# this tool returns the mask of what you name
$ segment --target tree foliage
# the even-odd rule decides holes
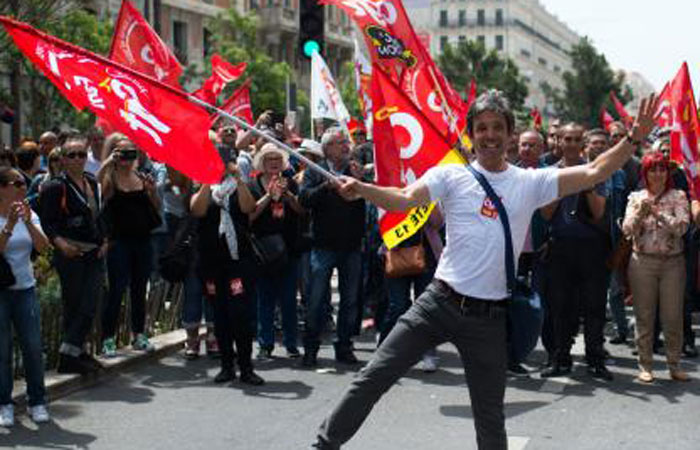
[[[17,118],[24,109],[32,112],[26,116],[26,123],[21,133],[36,137],[42,132],[49,129],[56,129],[65,124],[83,129],[87,128],[94,120],[94,116],[88,112],[78,112],[61,94],[16,48],[7,34],[3,32],[0,35],[0,65],[7,67],[17,77],[9,88],[0,89],[0,100],[11,106],[15,111]],[[109,21],[101,21],[93,14],[82,8],[87,3],[83,1],[44,0],[22,0],[20,1],[3,3],[0,9],[0,14],[8,14],[54,36],[97,53],[105,55],[108,51],[113,27]]]
[[[447,45],[437,60],[437,64],[455,89],[465,97],[472,79],[476,80],[478,93],[494,88],[503,91],[513,108],[517,111],[523,111],[525,99],[528,95],[528,89],[525,81],[514,62],[509,58],[504,58],[495,50],[487,51],[484,45],[480,42],[467,40],[460,42],[457,46]]]
[[[588,38],[584,38],[571,49],[572,71],[566,71],[563,75],[564,87],[563,91],[556,89],[545,83],[541,84],[544,94],[553,105],[557,115],[566,122],[571,121],[577,122],[590,127],[600,127],[599,118],[601,106],[605,106],[613,115],[617,114],[609,98],[609,94],[612,90],[623,103],[632,98],[631,89],[625,85],[625,78],[622,72],[615,73],[609,65],[605,56],[597,51]]]

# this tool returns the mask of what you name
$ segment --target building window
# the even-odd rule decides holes
[[[203,57],[206,57],[210,55],[211,51],[212,38],[212,34],[210,30],[206,28],[203,28]]]
[[[440,12],[439,25],[441,27],[447,27],[448,25],[448,11],[446,10],[441,10]]]
[[[504,48],[504,39],[503,35],[496,35],[495,40],[495,46],[497,50],[503,50]]]
[[[541,65],[546,67],[547,66],[547,62],[546,59],[542,58],[538,58],[538,63]]]
[[[484,46],[484,48],[486,44],[485,37],[484,35],[479,35],[481,36],[477,36],[477,42]]]
[[[496,11],[495,20],[495,24],[498,26],[502,26],[503,24],[503,10],[501,9],[497,9]]]
[[[560,73],[561,71],[561,67],[557,65],[555,65],[554,68],[554,72],[556,73]]]
[[[448,45],[448,37],[446,36],[441,36],[440,39],[440,50],[443,51],[445,50]]]
[[[291,6],[291,0],[284,0],[284,7],[286,8],[290,8]]]
[[[259,8],[259,1],[257,0],[250,0],[250,10],[258,10]]]
[[[527,50],[525,49],[521,49],[520,53],[521,55],[522,56],[529,59],[531,57],[531,53]]]
[[[459,10],[459,26],[465,26],[467,21],[466,20],[466,10]]]
[[[186,64],[188,63],[188,42],[187,23],[175,20],[173,23],[173,45],[176,55],[181,63]]]
[[[485,10],[481,9],[480,8],[477,12],[477,25],[482,26],[483,26],[486,24],[485,15]]]

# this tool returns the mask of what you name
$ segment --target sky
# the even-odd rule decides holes
[[[579,35],[590,37],[596,48],[604,54],[613,68],[639,72],[659,90],[676,74],[683,61],[688,62],[695,91],[700,87],[700,42],[698,30],[700,23],[700,1],[694,0],[540,0],[547,10],[557,16]]]

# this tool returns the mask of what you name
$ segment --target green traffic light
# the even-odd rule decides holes
[[[309,40],[304,43],[303,47],[303,51],[305,55],[306,56],[310,58],[311,58],[314,52],[320,52],[320,46],[318,42],[314,40]]]

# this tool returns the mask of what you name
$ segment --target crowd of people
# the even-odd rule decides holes
[[[135,351],[154,351],[146,325],[147,284],[156,276],[183,283],[182,327],[188,332],[183,355],[192,360],[201,353],[200,327],[206,323],[205,352],[219,357],[220,369],[213,382],[224,383],[239,378],[244,384],[259,385],[265,382],[254,370],[253,361],[279,356],[277,333],[286,358],[299,358],[303,367],[317,367],[319,348],[331,317],[331,275],[337,269],[339,298],[333,344],[337,363],[357,365],[353,344],[364,317],[372,314],[381,343],[433,278],[445,244],[445,221],[439,204],[421,231],[398,247],[423,247],[426,262],[419,273],[385,277],[385,261],[389,252],[379,238],[376,207],[361,198],[342,196],[336,185],[274,144],[227,124],[210,133],[226,167],[226,175],[218,185],[199,184],[167,166],[151,160],[125,136],[117,133],[104,136],[100,130],[45,132],[37,140],[25,139],[17,149],[0,150],[0,251],[9,270],[0,269],[0,427],[13,425],[12,329],[16,332],[25,368],[30,417],[36,422],[48,421],[38,303],[32,267],[33,255],[52,249],[52,263],[60,279],[63,315],[57,372],[87,374],[101,369],[100,359],[118,355],[116,327],[125,292],[129,291],[131,344]],[[626,344],[633,334],[624,305],[633,304],[640,382],[654,382],[653,354],[664,352],[672,380],[689,380],[680,363],[681,357],[697,357],[690,320],[698,292],[696,224],[700,224],[700,202],[693,199],[682,169],[669,159],[670,139],[662,130],[652,142],[638,142],[637,154],[606,181],[543,206],[532,217],[518,265],[518,274],[542,300],[544,311],[541,340],[548,357],[540,376],[565,376],[572,371],[571,348],[582,322],[587,366],[592,377],[612,380],[603,333],[608,309],[617,331],[610,344]],[[608,131],[552,121],[545,133],[532,129],[513,130],[507,157],[512,165],[535,170],[546,167],[566,168],[591,162],[628,135],[626,124],[615,122]],[[320,133],[320,142],[297,137],[265,111],[255,124],[331,173],[369,182],[373,179],[372,144],[361,129],[349,137],[342,127],[331,127]],[[97,360],[86,348],[85,341],[99,313],[102,344]],[[529,376],[523,359],[510,355],[506,364],[512,376]],[[429,345],[422,354],[424,371],[436,371],[439,359]],[[106,278],[108,290],[99,312],[95,303]]]

